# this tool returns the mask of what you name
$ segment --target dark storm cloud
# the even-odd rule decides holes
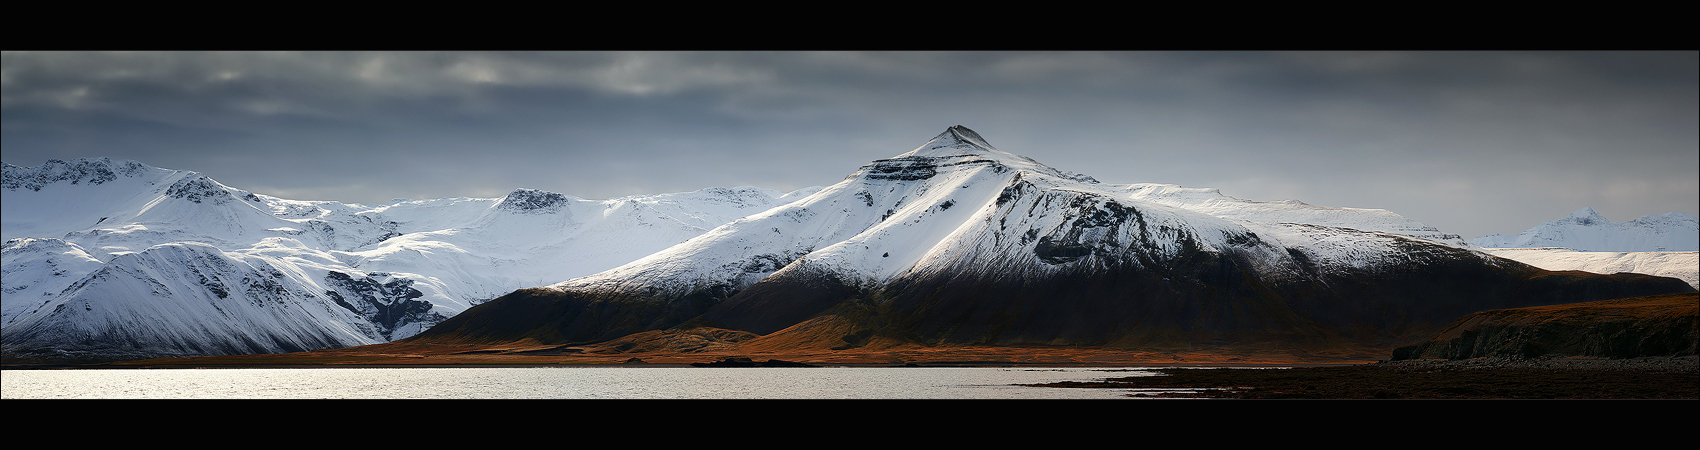
[[[1514,232],[1589,205],[1617,221],[1674,210],[1695,214],[1699,67],[1695,52],[440,52],[8,53],[3,54],[4,160],[21,166],[90,155],[139,160],[152,165],[201,171],[226,184],[288,198],[384,203],[394,197],[497,196],[523,186],[594,198],[738,185],[788,189],[834,183],[863,163],[909,150],[952,124],[973,127],[999,147],[1112,183],[1155,182],[1220,188],[1229,195],[1255,200],[1297,199],[1321,205],[1388,209],[1466,237]]]

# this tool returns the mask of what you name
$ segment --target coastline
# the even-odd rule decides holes
[[[808,364],[759,367],[765,371],[780,370],[807,371],[811,368],[864,368],[890,370],[909,368],[1002,368],[1018,370],[1085,369],[1102,372],[1097,380],[1018,385],[1049,389],[1121,389],[1128,398],[1200,399],[1613,399],[1617,400],[1700,399],[1700,358],[1687,356],[1618,359],[1565,357],[1519,359],[1483,358],[1464,360],[1415,360],[1362,363],[1317,363],[1281,364],[1188,362],[1100,363],[1031,362],[942,360],[899,364],[877,363]],[[604,369],[687,368],[711,373],[721,368],[680,362],[582,361],[575,363],[521,363],[507,362],[444,364],[419,363],[359,364],[199,364],[195,361],[155,361],[49,366],[7,366],[3,370],[128,370],[309,369],[440,369],[511,368]]]
[[[1192,391],[1129,395],[1133,397],[1235,399],[1593,399],[1597,400],[1700,399],[1700,360],[1693,356],[1613,359],[1569,357],[1517,358],[1482,358],[1463,360],[1410,360],[1363,365],[1292,368],[1281,370],[1226,370],[1195,368],[1156,369],[1162,376],[1109,378],[1100,382],[1065,382],[1029,386],[1060,388],[1161,389],[1188,389]]]
[[[113,363],[70,364],[30,364],[0,365],[0,370],[186,370],[223,369],[367,369],[384,368],[407,369],[432,368],[689,368],[714,368],[696,366],[691,363],[599,362],[525,363],[459,363],[419,364],[396,363],[350,364],[220,364],[119,362]],[[1329,367],[1371,364],[1367,363],[1310,363],[1288,364],[1264,363],[1124,363],[1116,364],[1094,363],[1028,363],[983,361],[971,362],[949,362],[895,363],[806,363],[813,367],[877,368],[939,368],[952,367],[975,368],[1092,368],[1115,369],[1200,368],[1264,368]]]
[[[559,367],[682,367],[731,359],[796,363],[827,367],[1090,367],[1123,368],[1186,367],[1293,367],[1372,364],[1379,361],[1369,352],[1351,352],[1329,355],[1214,351],[1160,351],[1069,347],[934,347],[908,346],[850,351],[812,350],[790,351],[752,351],[748,348],[708,352],[602,352],[593,347],[570,347],[528,344],[466,345],[393,343],[359,347],[277,354],[213,356],[86,362],[9,360],[0,365],[2,370],[90,369],[247,368],[354,368]]]

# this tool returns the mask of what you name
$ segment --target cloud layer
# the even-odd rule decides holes
[[[201,172],[232,186],[287,198],[383,203],[393,198],[494,197],[523,186],[595,199],[743,184],[784,190],[834,183],[863,163],[910,150],[952,124],[972,127],[999,148],[1112,183],[1153,182],[1219,188],[1229,195],[1254,200],[1296,199],[1319,205],[1388,209],[1466,237],[1512,233],[1590,205],[1615,221],[1676,210],[1695,214],[1700,198],[1700,64],[1696,52],[278,52],[6,52],[0,68],[5,163],[33,166],[54,158],[111,157]]]

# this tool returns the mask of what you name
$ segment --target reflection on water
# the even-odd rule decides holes
[[[193,369],[145,370],[7,370],[0,379],[0,399],[76,398],[95,399],[1102,399],[1125,398],[1133,389],[1080,389],[1023,387],[1018,384],[1082,381],[1151,374],[1144,371],[1102,368],[780,368],[568,367],[556,368]]]

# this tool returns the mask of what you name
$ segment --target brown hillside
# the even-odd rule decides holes
[[[1395,350],[1394,359],[1464,359],[1484,357],[1531,358],[1545,356],[1580,356],[1614,358],[1630,358],[1652,356],[1693,356],[1700,350],[1700,293],[1682,293],[1567,304],[1484,311],[1468,315],[1456,321],[1428,341]]]

